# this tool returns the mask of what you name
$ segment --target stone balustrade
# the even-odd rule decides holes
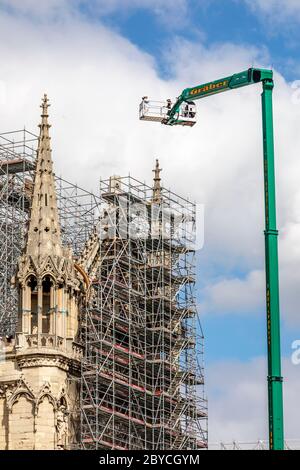
[[[82,356],[83,351],[83,347],[79,343],[73,342],[71,338],[64,338],[60,336],[52,334],[41,333],[37,334],[32,334],[16,333],[16,350],[27,349],[36,349],[38,348],[53,349],[68,353],[75,359],[80,360]]]

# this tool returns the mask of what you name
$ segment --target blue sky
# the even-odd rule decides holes
[[[182,21],[170,22],[164,17],[164,22],[148,9],[137,9],[133,11],[110,14],[103,19],[107,25],[117,30],[140,48],[154,57],[159,74],[164,78],[172,78],[172,72],[168,68],[166,57],[168,49],[173,47],[173,42],[184,39],[193,42],[200,39],[202,44],[207,47],[229,42],[244,46],[253,46],[264,51],[269,60],[266,65],[276,69],[289,81],[297,80],[299,69],[299,47],[300,31],[299,24],[290,17],[288,23],[279,24],[251,9],[245,2],[233,0],[208,2],[204,9],[201,2],[190,0],[187,4],[187,15]],[[235,312],[222,315],[222,310],[215,315],[203,315],[202,320],[205,336],[205,362],[208,370],[211,364],[221,359],[248,361],[253,357],[266,356],[266,324],[264,303],[261,308],[244,312],[240,316]],[[289,356],[291,352],[291,343],[300,332],[299,328],[282,321],[282,356]],[[211,276],[222,277],[222,268],[217,264],[213,270],[208,258],[202,266],[203,255],[199,254],[199,278],[205,277],[205,284],[208,278],[205,267]],[[233,276],[242,277],[246,274],[238,271],[240,267],[236,266],[229,274]],[[192,86],[198,83],[187,83],[186,86]],[[201,304],[201,288],[198,295]],[[215,80],[220,77],[210,77]],[[261,257],[262,268],[264,261]],[[263,243],[263,236],[259,242]],[[254,63],[248,66],[258,65]]]
[[[253,11],[243,2],[233,0],[208,2],[205,8],[202,2],[192,0],[188,2],[188,11],[186,16],[183,20],[168,24],[168,20],[161,21],[151,10],[139,8],[129,12],[113,13],[106,16],[104,20],[107,25],[118,30],[133,43],[150,54],[154,57],[160,74],[164,77],[171,77],[165,59],[166,51],[172,44],[175,37],[193,41],[201,38],[201,42],[208,46],[220,43],[231,42],[245,46],[249,45],[266,50],[270,59],[270,65],[283,74],[288,81],[294,80],[299,76],[290,63],[299,62],[299,50],[297,46],[300,36],[300,30],[296,21],[291,20],[288,24],[280,28],[277,23],[271,24],[267,19]],[[241,316],[235,314],[205,316],[202,320],[206,339],[206,364],[220,358],[236,358],[243,360],[266,354],[266,326],[265,313],[263,309],[259,311],[251,311]],[[282,355],[289,355],[291,351],[291,343],[295,337],[295,326],[290,327],[283,321],[282,340]],[[200,252],[199,261],[199,278],[203,274],[205,268],[201,268],[202,257]],[[213,275],[223,275],[218,265]],[[232,270],[231,275],[239,275],[238,270]],[[197,85],[191,82],[188,86]],[[220,77],[211,77],[215,79]]]
[[[0,54],[5,65],[0,74],[0,128],[4,131],[25,126],[35,132],[39,116],[40,97],[46,90],[50,97],[54,164],[58,173],[88,189],[98,190],[98,179],[113,174],[130,174],[150,183],[155,158],[159,156],[163,169],[163,183],[177,192],[205,205],[205,244],[198,256],[198,301],[205,337],[205,360],[211,411],[210,429],[214,440],[238,437],[253,440],[266,434],[254,389],[266,391],[265,357],[266,353],[266,327],[264,297],[264,264],[261,119],[259,90],[256,86],[200,101],[198,124],[192,129],[169,128],[138,122],[137,114],[139,100],[144,94],[158,100],[177,96],[183,88],[241,71],[251,66],[273,67],[275,71],[274,111],[276,130],[276,148],[282,326],[282,349],[285,367],[289,437],[299,437],[298,426],[300,417],[295,414],[296,390],[300,387],[298,369],[290,363],[292,341],[300,337],[299,303],[300,253],[299,127],[300,107],[295,100],[291,83],[300,77],[299,41],[300,37],[300,2],[288,0],[47,0],[38,3],[34,0],[0,0]],[[244,405],[245,398],[236,392],[249,380],[248,409]],[[227,386],[230,376],[236,391]],[[224,416],[226,409],[236,412]],[[216,387],[216,377],[221,379]],[[218,393],[221,385],[224,393]]]
[[[250,45],[266,51],[269,61],[266,65],[276,69],[284,76],[287,81],[292,81],[298,78],[298,70],[290,65],[299,63],[299,48],[300,30],[297,23],[292,20],[286,25],[271,24],[267,19],[253,11],[243,2],[229,0],[225,1],[212,1],[209,7],[203,8],[198,1],[188,1],[188,14],[186,19],[173,25],[166,20],[162,23],[150,10],[138,9],[128,14],[112,14],[105,18],[105,22],[111,27],[116,28],[126,37],[140,48],[152,55],[155,59],[159,73],[162,77],[172,78],[172,74],[169,70],[165,59],[167,49],[173,45],[174,37],[191,41],[197,41],[200,37],[202,43],[208,47],[214,44],[231,42],[245,46]],[[205,315],[202,319],[205,336],[205,362],[208,369],[211,363],[223,359],[247,361],[256,356],[266,356],[266,328],[265,309],[261,308],[254,311],[250,310],[240,315],[235,313],[223,315],[221,311],[216,315]],[[300,336],[300,330],[282,321],[282,353],[285,357],[291,354],[291,344],[296,335]],[[205,276],[205,266],[201,267],[202,256],[200,252],[199,259],[199,277]],[[217,264],[215,271],[211,272],[211,276],[222,276],[222,272]],[[239,273],[238,268],[229,273],[233,276],[244,276]],[[201,304],[201,289],[198,296]],[[187,83],[191,87],[197,83]],[[210,77],[215,80],[220,77]],[[205,264],[210,264],[207,259]]]
[[[298,46],[300,38],[300,33],[298,22],[290,15],[288,23],[279,23],[270,18],[266,17],[254,10],[244,0],[209,0],[205,2],[197,0],[187,0],[186,5],[186,10],[184,14],[176,16],[176,22],[171,14],[167,11],[162,20],[153,10],[144,7],[115,11],[97,15],[94,10],[83,2],[80,10],[92,21],[100,21],[115,29],[143,50],[154,56],[160,73],[165,77],[171,76],[165,60],[166,50],[173,44],[174,37],[194,41],[201,38],[201,42],[207,46],[214,44],[230,42],[237,44],[254,46],[267,50],[270,58],[270,65],[275,68],[285,76],[287,80],[296,80],[298,71],[290,64],[296,64],[299,58]],[[176,1],[174,1],[172,9],[176,11]]]

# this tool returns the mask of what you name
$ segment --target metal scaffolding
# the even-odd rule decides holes
[[[258,440],[256,441],[235,441],[229,442],[211,443],[210,442],[208,446],[209,450],[248,450],[246,451],[253,450],[269,450],[269,440]],[[284,450],[300,450],[300,439],[288,439],[284,441]]]
[[[100,264],[92,283],[91,300],[87,307],[82,331],[85,351],[82,367],[81,405],[82,415],[82,444],[85,449],[197,449],[207,447],[206,422],[206,404],[203,393],[202,332],[196,309],[194,289],[195,281],[195,253],[193,245],[195,233],[195,205],[169,191],[161,189],[158,202],[154,197],[153,188],[131,177],[113,177],[100,184],[100,196],[103,201],[102,212],[98,225],[100,237]]]
[[[27,130],[18,130],[0,134],[0,273],[0,335],[13,335],[16,330],[18,303],[18,293],[11,282],[15,273],[18,259],[22,252],[26,236],[30,205],[38,137]],[[79,256],[99,214],[100,206],[100,200],[96,195],[84,190],[60,177],[56,177],[57,196],[63,240],[64,244],[72,247],[75,256]]]
[[[195,301],[195,252],[193,244],[195,233],[195,204],[159,187],[159,193],[153,193],[153,188],[131,177],[113,177],[106,181],[101,181],[99,197],[56,176],[57,197],[64,244],[70,245],[78,261],[97,233],[97,252],[89,271],[90,281],[88,300],[81,317],[81,338],[84,348],[80,381],[81,447],[85,449],[195,449],[207,447],[207,408],[204,396],[203,363],[203,337]],[[15,334],[19,295],[11,283],[26,236],[38,136],[24,130],[0,134],[0,334]]]
[[[0,135],[0,244],[1,248],[0,253],[0,316],[1,334],[5,334],[9,335],[14,334],[16,325],[18,304],[18,293],[11,283],[22,248],[25,235],[30,205],[30,195],[32,188],[32,176],[34,169],[34,147],[36,144],[36,136],[26,131],[17,131],[5,133]]]

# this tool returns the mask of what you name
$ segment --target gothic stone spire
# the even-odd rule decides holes
[[[47,96],[45,93],[41,106],[42,109],[39,140],[35,173],[32,202],[25,254],[33,256],[39,259],[48,255],[62,256],[63,254],[57,205],[52,161],[50,143],[49,128],[51,127],[48,121],[48,109],[49,105]]]

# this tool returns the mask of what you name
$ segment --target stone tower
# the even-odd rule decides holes
[[[48,100],[45,94],[41,106],[42,110],[39,141],[27,238],[23,254],[19,260],[15,282],[19,292],[19,316],[16,336],[10,343],[6,344],[4,358],[0,364],[0,449],[69,449],[76,445],[79,427],[78,418],[78,378],[80,369],[81,347],[77,342],[79,309],[84,293],[82,278],[74,261],[70,250],[62,246],[50,144],[48,116]]]

